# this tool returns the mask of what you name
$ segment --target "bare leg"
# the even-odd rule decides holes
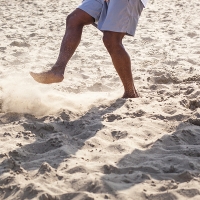
[[[131,67],[131,63],[130,58],[128,54],[124,48],[123,43],[122,45],[122,40],[125,34],[126,33],[109,32],[111,31],[104,31],[104,34],[103,41],[112,59],[112,61],[117,72],[123,84],[125,92],[124,93],[123,98],[137,98],[138,96],[137,92],[135,88],[132,76]]]
[[[59,55],[57,60],[53,67],[48,71],[39,73],[36,73],[30,72],[30,75],[38,82],[46,84],[61,82],[64,78],[64,72],[67,64],[70,59],[75,51],[80,42],[82,33],[83,26],[91,24],[95,21],[94,20],[90,15],[83,11],[79,9],[76,9],[75,11],[70,14],[67,18],[66,23],[66,31],[62,41]]]

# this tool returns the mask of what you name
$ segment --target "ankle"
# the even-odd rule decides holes
[[[53,72],[64,74],[65,68],[65,66],[55,64],[52,68],[51,71],[55,71]]]

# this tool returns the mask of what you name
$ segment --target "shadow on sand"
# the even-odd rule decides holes
[[[22,174],[25,179],[30,180],[31,176],[37,179],[39,175],[49,172],[57,177],[57,181],[62,180],[63,177],[58,175],[56,172],[62,162],[67,162],[67,158],[72,158],[83,146],[88,145],[95,148],[95,144],[88,142],[89,139],[95,136],[97,132],[103,128],[103,116],[116,110],[123,106],[126,101],[122,99],[118,99],[108,107],[107,106],[93,107],[81,117],[75,120],[70,120],[71,113],[61,112],[58,117],[48,116],[38,119],[31,115],[25,114],[8,113],[1,116],[1,127],[11,123],[16,128],[23,127],[25,131],[20,131],[15,135],[16,141],[18,137],[29,143],[25,145],[17,143],[18,148],[5,154],[0,154],[1,163],[0,168],[1,175],[0,180],[0,184],[6,184],[9,186],[0,188],[0,197],[4,198],[17,195],[22,199],[32,199],[38,197],[38,193],[41,192],[39,199],[60,199],[64,200],[73,199],[94,199],[87,194],[90,193],[105,193],[105,198],[116,199],[132,199],[121,196],[119,192],[124,190],[131,189],[139,185],[144,184],[139,191],[141,199],[150,199],[154,200],[165,199],[175,200],[179,198],[168,191],[175,190],[180,195],[190,198],[200,195],[200,191],[196,188],[185,190],[178,189],[178,184],[191,181],[198,177],[200,172],[200,128],[198,123],[192,126],[188,123],[181,123],[173,134],[169,134],[165,135],[149,146],[147,150],[142,151],[137,149],[121,158],[115,166],[106,164],[102,166],[102,175],[101,180],[103,187],[96,185],[88,187],[84,190],[78,190],[75,192],[54,196],[47,194],[42,194],[42,190],[36,188],[31,184],[22,189],[17,184],[13,185],[15,176],[5,176],[7,172],[11,173]],[[157,188],[157,194],[150,194],[145,189],[145,183],[151,185],[156,188],[156,184],[155,179],[158,182],[167,181],[164,186]],[[81,168],[77,168],[72,171],[65,171],[68,173],[73,173],[80,172]],[[117,120],[117,115],[110,115],[112,121]],[[13,136],[8,133],[4,133],[4,138]],[[37,172],[34,176],[30,173],[36,170]],[[28,142],[33,139],[32,143]]]
[[[150,145],[146,151],[135,149],[132,153],[125,156],[114,166],[110,165],[104,165],[104,172],[105,174],[101,180],[113,191],[117,192],[133,188],[139,185],[134,192],[138,192],[139,196],[137,198],[153,200],[174,200],[179,199],[174,193],[178,194],[187,199],[191,199],[198,196],[200,199],[200,189],[195,187],[191,189],[179,189],[179,183],[186,183],[199,178],[200,172],[200,122],[197,118],[196,120],[189,120],[191,123],[185,122],[180,123],[175,132],[171,134],[167,134]],[[148,192],[145,186],[145,182],[148,189],[149,184],[152,188],[156,188]],[[126,199],[125,197],[119,195],[116,199]],[[173,191],[173,193],[169,192]]]

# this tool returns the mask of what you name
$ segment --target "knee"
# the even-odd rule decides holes
[[[115,35],[111,33],[113,32],[106,32],[105,34],[104,32],[103,38],[103,42],[105,46],[109,52],[115,50],[120,46],[121,46],[121,41],[119,38],[115,37]]]
[[[71,27],[75,28],[76,27],[81,27],[85,24],[82,24],[81,20],[73,13],[72,13],[68,15],[66,19],[66,25],[68,28]]]
[[[72,24],[73,22],[73,15],[71,14],[69,14],[66,19],[66,25],[68,26]]]
[[[103,42],[106,48],[109,49],[110,49],[113,44],[113,40],[112,42],[113,39],[111,34],[105,33],[104,32],[103,38]]]

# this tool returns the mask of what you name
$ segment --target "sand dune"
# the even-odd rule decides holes
[[[57,57],[61,40],[65,30],[65,17],[80,4],[79,0],[61,1],[11,1],[1,0],[0,9],[0,111],[0,199],[18,200],[25,199],[54,200],[85,200],[100,199],[133,200],[200,200],[200,75],[199,71],[200,55],[200,23],[199,19],[200,5],[198,0],[189,1],[183,0],[167,1],[150,0],[148,5],[142,14],[135,38],[126,37],[124,44],[131,56],[135,83],[141,97],[137,99],[121,99],[123,88],[102,42],[102,34],[92,26],[85,27],[81,43],[68,65],[63,82],[58,84],[42,85],[34,82],[30,76],[28,71],[40,71],[48,69],[53,65]]]

